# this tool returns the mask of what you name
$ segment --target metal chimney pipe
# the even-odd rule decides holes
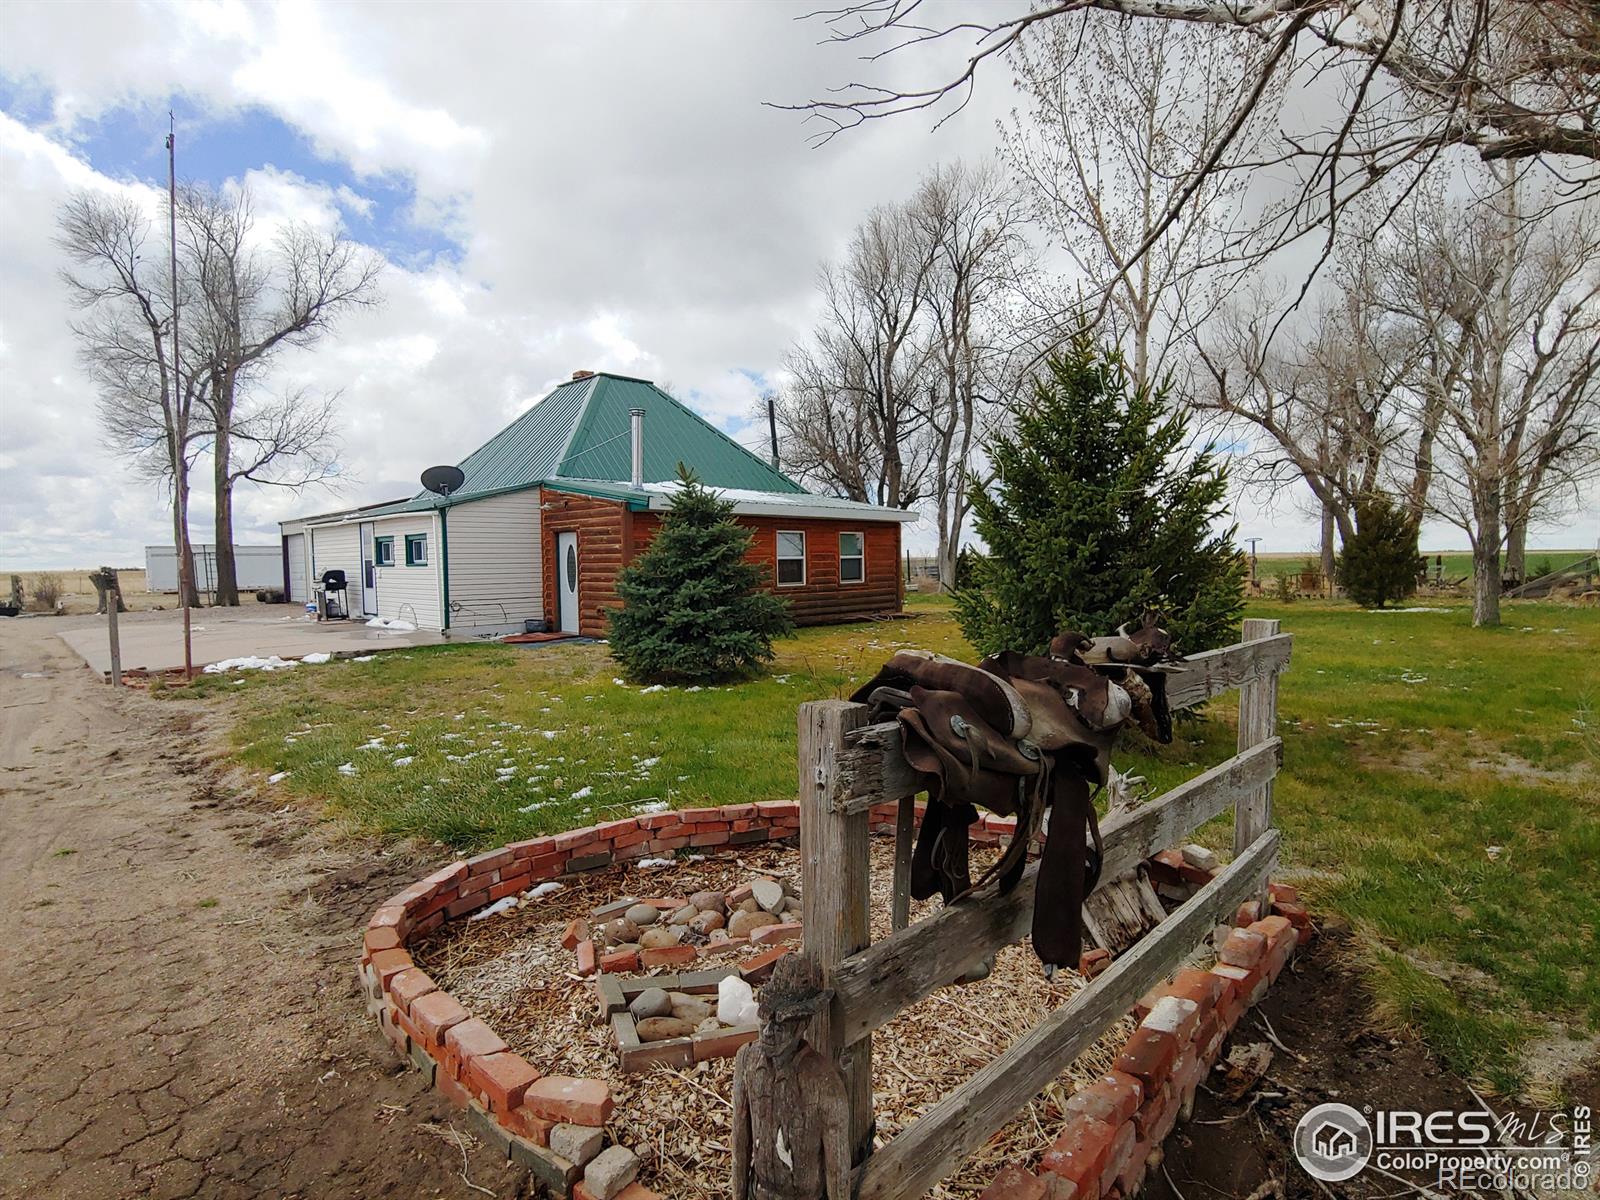
[[[778,438],[775,411],[775,398],[769,394],[766,399],[769,428],[770,448],[770,463],[774,470],[780,469]]]
[[[630,409],[632,448],[632,472],[631,485],[636,490],[643,490],[643,463],[644,459],[643,442],[643,424],[646,410],[640,408]]]

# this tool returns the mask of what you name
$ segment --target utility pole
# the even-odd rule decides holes
[[[193,679],[191,597],[193,589],[193,571],[188,525],[188,482],[183,457],[186,451],[187,419],[181,406],[179,319],[179,282],[176,247],[175,126],[175,115],[169,110],[169,134],[165,144],[169,154],[169,244],[172,297],[172,372],[174,437],[178,444],[174,447],[175,487],[179,490],[178,565],[183,626],[185,679]]]

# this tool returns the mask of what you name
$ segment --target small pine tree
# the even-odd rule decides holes
[[[1359,500],[1355,508],[1356,532],[1342,547],[1335,565],[1339,581],[1349,597],[1365,607],[1383,607],[1388,601],[1399,601],[1413,594],[1427,566],[1418,549],[1420,523],[1384,496],[1373,495]]]
[[[624,607],[608,611],[611,650],[629,678],[642,682],[709,682],[748,676],[773,657],[772,639],[792,629],[787,601],[762,590],[763,569],[744,560],[753,536],[732,518],[733,505],[719,499],[680,463],[681,486],[648,549],[620,572],[616,589]]]
[[[1065,629],[1099,636],[1156,608],[1184,653],[1208,649],[1234,640],[1243,603],[1246,562],[1232,542],[1233,529],[1216,530],[1225,514],[1226,471],[1209,452],[1189,454],[1187,418],[1166,403],[1166,387],[1131,389],[1119,352],[1098,352],[1086,333],[1047,360],[1045,374],[1034,382],[1033,404],[1018,416],[1014,432],[996,437],[988,448],[997,482],[973,494],[975,528],[989,552],[971,563],[971,576],[957,595],[958,620],[969,641],[984,654],[1007,648],[1041,653],[1053,635]]]

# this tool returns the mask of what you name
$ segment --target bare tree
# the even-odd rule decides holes
[[[1600,190],[1600,9],[1589,0],[1045,0],[1004,13],[978,3],[943,22],[930,23],[921,0],[862,0],[814,14],[825,25],[828,40],[860,49],[865,62],[955,49],[954,61],[935,66],[928,85],[910,88],[863,81],[836,89],[825,98],[788,106],[808,113],[820,142],[872,119],[932,110],[945,119],[969,100],[980,72],[1013,50],[1031,30],[1057,23],[1080,29],[1094,8],[1142,22],[1180,22],[1216,26],[1253,49],[1250,66],[1209,153],[1184,185],[1175,190],[1128,263],[1137,262],[1160,241],[1216,173],[1293,168],[1296,184],[1277,236],[1258,244],[1262,251],[1316,229],[1330,244],[1344,206],[1398,169],[1435,166],[1446,147],[1462,147],[1488,161],[1535,160],[1560,184],[1558,200]],[[1337,96],[1330,122],[1312,121],[1317,104],[1292,106],[1307,126],[1283,130],[1272,153],[1259,158],[1235,153],[1242,136],[1287,78],[1306,91],[1332,88]]]
[[[321,235],[303,225],[288,225],[265,246],[255,231],[250,195],[244,188],[229,194],[191,184],[181,191],[179,212],[184,266],[194,279],[189,356],[207,382],[199,397],[208,423],[215,493],[216,599],[218,604],[237,605],[238,591],[233,549],[233,499],[239,480],[297,489],[337,474],[337,436],[333,397],[315,398],[302,388],[270,397],[263,384],[272,362],[284,349],[314,345],[344,314],[379,303],[379,259],[335,235]]]
[[[810,345],[794,352],[789,365],[794,381],[779,400],[778,420],[789,446],[787,460],[796,471],[853,498],[898,508],[909,508],[924,496],[929,458],[926,415],[917,403],[928,350],[918,337],[925,322],[926,287],[936,250],[909,216],[904,204],[874,208],[854,233],[842,263],[825,265],[818,278],[825,311]]]
[[[1178,194],[1194,182],[1224,136],[1235,98],[1261,53],[1215,28],[1164,22],[1132,22],[1104,13],[1087,13],[1081,22],[1058,21],[1031,26],[1012,48],[1010,58],[1025,105],[1003,129],[1002,155],[1030,196],[1034,216],[1076,268],[1082,288],[1073,311],[1101,308],[1125,351],[1135,385],[1144,386],[1162,378],[1170,350],[1186,341],[1221,299],[1225,279],[1215,268],[1239,255],[1234,246],[1247,232],[1242,214],[1246,179],[1241,172],[1213,171],[1198,181],[1181,216],[1158,232],[1156,227]],[[1236,135],[1229,162],[1256,151],[1273,107],[1263,102],[1247,130]]]
[[[110,447],[127,456],[139,472],[170,485],[175,547],[185,548],[189,497],[189,479],[198,433],[194,417],[199,381],[192,372],[174,373],[169,352],[174,285],[166,253],[155,253],[150,245],[150,216],[133,196],[81,191],[68,198],[59,215],[57,241],[69,264],[61,276],[80,315],[72,324],[84,366],[97,386],[100,418]],[[179,572],[189,582],[185,605],[198,605],[192,572]]]
[[[1004,378],[1012,318],[1009,302],[1032,268],[1032,257],[1022,233],[1025,207],[994,165],[972,167],[959,163],[934,169],[922,182],[908,207],[908,217],[934,251],[934,261],[925,281],[927,363],[925,412],[932,444],[930,483],[938,536],[937,561],[942,584],[952,587],[962,533],[970,508],[969,487],[979,469],[977,447],[997,409],[986,403],[984,392],[1009,394]]]
[[[1399,268],[1386,281],[1384,300],[1427,349],[1411,381],[1416,405],[1442,414],[1432,454],[1440,461],[1427,494],[1428,510],[1465,531],[1473,550],[1473,622],[1478,625],[1498,624],[1502,573],[1501,549],[1509,544],[1520,559],[1528,525],[1559,510],[1600,468],[1600,268],[1600,222],[1589,208],[1551,212],[1546,190],[1530,179],[1527,167],[1495,163],[1484,195],[1454,202],[1440,190],[1419,199],[1414,219],[1392,230]]]

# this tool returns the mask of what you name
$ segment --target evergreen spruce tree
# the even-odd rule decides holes
[[[1225,516],[1226,470],[1210,452],[1191,453],[1187,418],[1167,402],[1167,389],[1133,388],[1117,351],[1099,352],[1085,333],[1047,361],[1044,373],[1034,382],[1032,404],[1017,416],[1013,432],[997,436],[988,447],[996,482],[972,496],[976,531],[987,544],[987,554],[975,558],[957,596],[958,621],[969,641],[985,655],[1007,648],[1041,653],[1054,633],[1071,629],[1094,637],[1158,609],[1181,652],[1192,653],[1236,640],[1247,566],[1232,540],[1234,527],[1217,532],[1218,519]]]
[[[1407,516],[1399,506],[1382,496],[1372,495],[1358,501],[1355,509],[1356,532],[1343,546],[1336,564],[1337,578],[1349,597],[1365,607],[1383,607],[1386,602],[1401,600],[1413,594],[1426,565],[1418,550],[1420,522]]]
[[[772,639],[793,628],[786,601],[762,589],[763,569],[744,560],[753,536],[732,518],[733,505],[717,498],[681,463],[678,476],[682,485],[649,548],[619,573],[617,590],[624,607],[609,611],[611,651],[630,679],[642,682],[696,683],[745,677],[773,658]]]

